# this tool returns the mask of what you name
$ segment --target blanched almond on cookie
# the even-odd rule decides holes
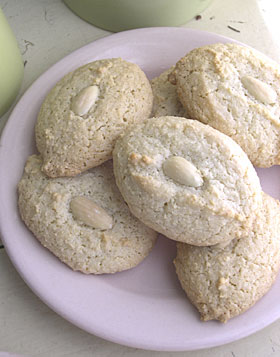
[[[174,156],[169,158],[164,162],[163,167],[164,174],[175,181],[175,182],[179,183],[183,185],[194,187],[198,187],[203,185],[203,180],[200,173],[197,169],[193,164],[182,157]]]
[[[277,94],[271,87],[271,86],[264,82],[258,79],[251,76],[243,76],[241,79],[243,86],[247,89],[250,94],[254,96],[257,100],[265,104],[271,104],[275,103],[277,98]]]
[[[83,196],[78,196],[71,200],[70,207],[74,218],[81,221],[87,225],[99,229],[111,229],[113,225],[113,220],[111,216],[102,208],[96,204],[90,199]]]
[[[72,105],[71,109],[73,110],[75,114],[82,116],[88,113],[91,107],[93,106],[97,99],[99,94],[99,89],[98,87],[94,85],[95,86],[89,86],[83,89],[78,93],[76,97],[74,97],[72,101]]]

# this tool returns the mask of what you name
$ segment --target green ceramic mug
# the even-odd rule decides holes
[[[15,99],[19,91],[21,84],[23,76],[23,63],[16,39],[1,9],[0,10],[0,117],[7,111]]]
[[[166,26],[178,26],[184,24],[198,14],[208,6],[212,0],[63,0],[72,11],[85,20],[98,27],[115,32],[129,29],[145,27]]]

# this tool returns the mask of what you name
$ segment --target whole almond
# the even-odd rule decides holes
[[[74,113],[80,116],[86,115],[92,106],[93,106],[97,99],[99,94],[99,89],[98,87],[94,85],[95,86],[90,86],[83,89],[73,98],[72,103],[71,109],[72,109]]]
[[[163,166],[163,170],[164,174],[176,182],[184,185],[194,187],[198,187],[203,185],[203,180],[200,173],[194,165],[183,157],[175,156],[169,158],[164,162]]]
[[[72,212],[73,217],[78,220],[89,226],[99,229],[111,229],[113,225],[113,220],[111,216],[102,208],[96,204],[90,199],[83,196],[79,196],[72,199],[70,203],[70,207]]]
[[[271,86],[264,82],[258,79],[251,76],[243,76],[241,79],[243,86],[247,89],[250,94],[254,96],[257,100],[265,104],[271,104],[275,103],[277,98],[277,94],[271,87]]]

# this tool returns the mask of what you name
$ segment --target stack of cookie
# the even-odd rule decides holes
[[[88,64],[65,76],[51,91],[41,107],[36,126],[36,142],[40,155],[33,155],[27,161],[23,176],[19,184],[19,208],[23,220],[39,241],[73,269],[95,274],[116,272],[136,266],[152,249],[158,232],[177,242],[177,256],[174,262],[179,280],[191,302],[197,307],[203,320],[216,319],[224,322],[246,310],[268,291],[275,279],[280,265],[280,203],[263,192],[253,165],[266,167],[280,163],[279,118],[280,71],[278,66],[250,49],[233,44],[215,44],[191,51],[174,66],[151,81],[151,85],[139,67],[120,59],[101,60]]]
[[[151,113],[153,98],[150,84],[144,72],[136,65],[120,59],[108,59],[90,63],[65,76],[50,92],[42,105],[36,124],[36,143],[40,155],[33,155],[28,158],[22,178],[18,186],[19,198],[19,209],[23,220],[42,244],[73,269],[86,273],[112,273],[134,267],[148,255],[155,243],[157,234],[133,216],[121,196],[115,184],[111,160],[113,147],[116,139],[125,129],[130,124],[141,121],[149,117]]]
[[[254,165],[260,167],[268,167],[275,164],[280,164],[280,104],[279,100],[280,88],[280,66],[254,50],[235,44],[215,44],[192,50],[173,67],[151,81],[154,94],[154,105],[153,112],[155,116],[172,115],[195,119],[214,128],[230,137],[240,145]],[[190,300],[198,309],[203,320],[216,319],[224,322],[246,310],[268,291],[275,279],[279,269],[280,254],[279,225],[280,210],[278,201],[261,192],[260,187],[250,185],[256,196],[262,195],[256,207],[249,213],[254,225],[243,221],[244,232],[239,236],[241,230],[236,230],[236,237],[228,244],[230,237],[224,234],[224,241],[216,245],[200,248],[201,240],[202,234],[197,235],[198,242],[189,241],[193,246],[182,243],[177,243],[177,256],[174,262],[180,282]],[[204,181],[201,189],[205,190],[208,185],[215,188],[212,193],[213,202],[225,203],[226,196],[236,208],[243,202],[237,194],[241,176],[237,180],[238,184],[233,186],[234,194],[225,195],[228,179],[225,174],[226,165],[232,160],[224,157],[227,163],[218,164],[218,159],[211,154],[214,164],[209,162],[209,156],[205,151],[203,161],[196,162],[197,155],[190,151],[192,163],[197,164]],[[202,227],[207,231],[217,212],[207,206],[207,224],[201,219]],[[256,181],[256,176],[251,169],[245,169],[245,161],[240,158],[236,164],[247,172],[247,179]],[[206,198],[206,193],[196,192],[193,204],[196,210],[199,194]],[[215,226],[219,236],[225,227],[216,221]],[[235,183],[232,169],[226,171],[230,177],[230,182]],[[216,166],[218,170],[218,181],[213,172]],[[200,135],[197,139],[200,148],[203,140]],[[204,166],[207,161],[209,167],[206,172]],[[192,188],[186,187],[189,195]],[[210,240],[201,243],[213,244]],[[209,127],[204,127],[204,131],[209,131]],[[185,242],[180,236],[178,241]],[[188,230],[194,229],[192,224]],[[235,153],[231,158],[237,158]],[[247,189],[242,188],[244,194]],[[234,147],[227,141],[229,146]]]
[[[117,184],[132,213],[148,226],[170,238],[177,241],[177,256],[174,262],[181,285],[194,305],[198,308],[203,320],[216,319],[224,322],[247,309],[266,293],[276,278],[280,262],[280,206],[279,202],[263,193],[256,173],[247,156],[237,143],[219,131],[197,121],[178,117],[166,116],[149,119],[135,126],[118,140],[113,153],[114,171]]]

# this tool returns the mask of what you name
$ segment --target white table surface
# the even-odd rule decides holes
[[[135,349],[115,344],[91,335],[70,324],[51,310],[33,294],[20,277],[10,262],[5,250],[0,241],[0,352],[0,357],[5,356],[4,352],[29,356],[131,356],[136,357],[149,356],[156,357],[160,356],[173,357],[185,356],[190,357],[255,357],[280,356],[280,319],[261,331],[239,341],[211,349],[191,352],[154,352]],[[97,39],[110,35],[110,32],[99,29],[85,22],[76,16],[59,0],[0,0],[0,6],[3,10],[17,38],[25,65],[25,73],[20,95],[24,93],[33,81],[53,64],[74,50]],[[230,37],[245,43],[265,53],[276,61],[280,62],[280,36],[279,15],[280,5],[278,0],[215,0],[210,7],[201,14],[201,20],[194,19],[183,26],[186,27],[209,31]],[[8,119],[12,109],[0,119],[0,133]]]

